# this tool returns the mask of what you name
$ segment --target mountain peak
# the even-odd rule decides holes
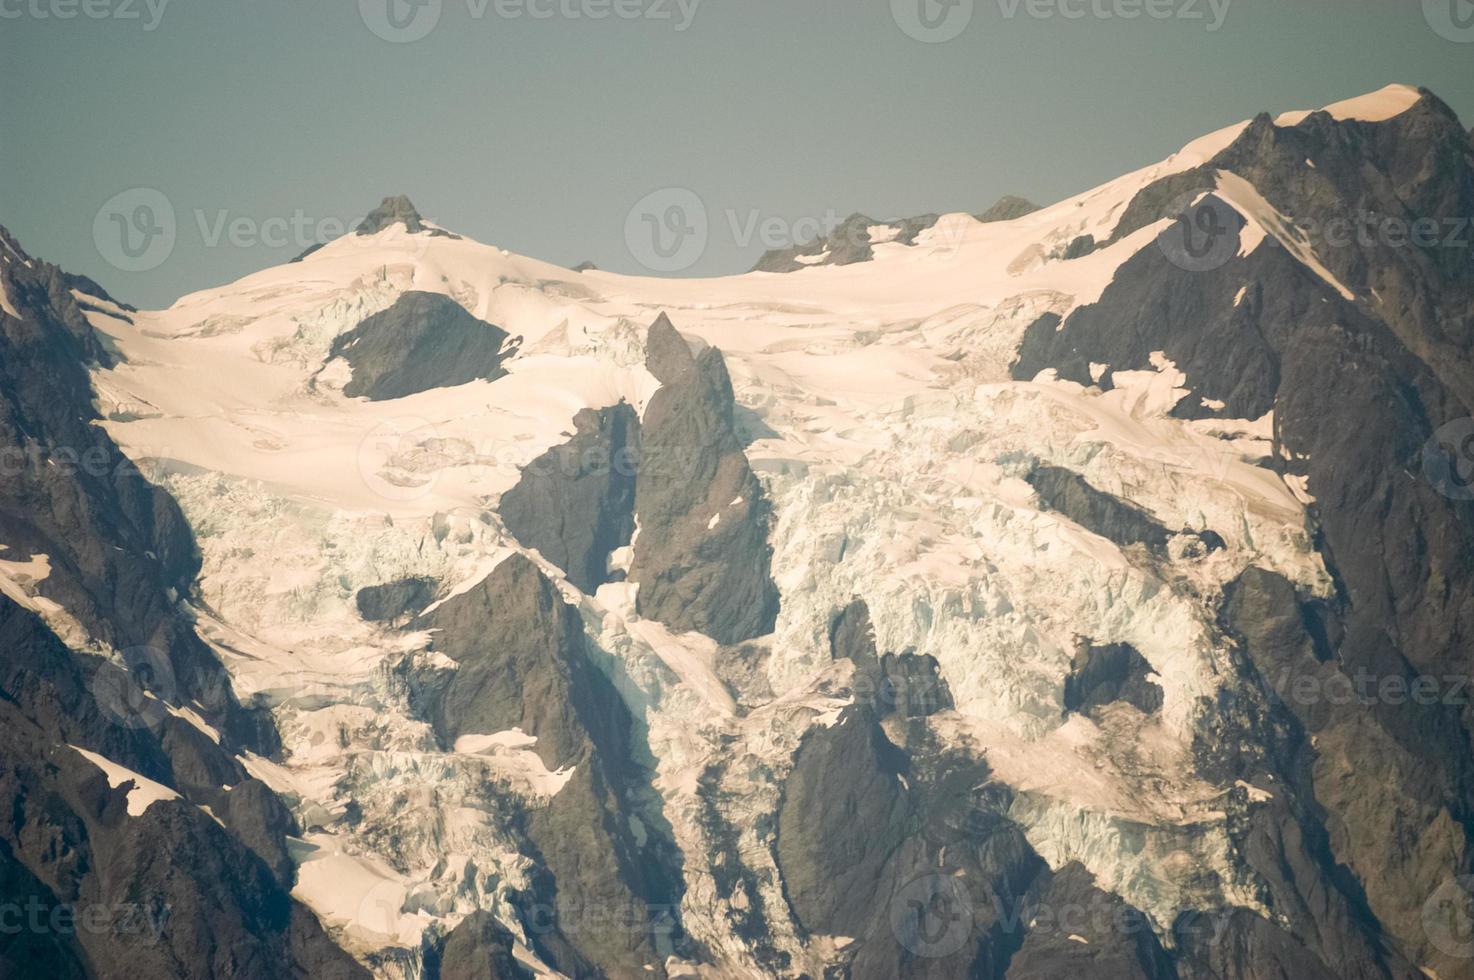
[[[359,235],[370,235],[375,234],[395,223],[403,223],[409,233],[417,233],[426,230],[422,217],[406,195],[399,195],[384,198],[380,205],[368,214],[354,231]]]
[[[978,221],[986,223],[1013,220],[1039,210],[1039,206],[1024,198],[1010,194],[1002,197],[986,210],[975,216]]]
[[[1381,89],[1360,96],[1323,106],[1319,111],[1328,113],[1337,121],[1383,122],[1400,115],[1419,103],[1425,97],[1425,92],[1415,87],[1402,84],[1391,84]],[[1312,111],[1293,111],[1279,114],[1274,121],[1279,125],[1295,125],[1311,115]]]

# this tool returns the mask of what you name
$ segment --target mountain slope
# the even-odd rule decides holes
[[[174,501],[145,480],[94,421],[86,363],[112,363],[86,314],[127,322],[111,299],[76,291],[87,284],[29,256],[0,228],[0,287],[6,299],[0,318],[0,443],[6,460],[0,480],[0,651],[0,709],[6,733],[0,764],[0,792],[9,818],[0,830],[0,868],[33,924],[0,940],[0,972],[9,975],[105,976],[356,977],[367,973],[328,940],[312,913],[287,895],[294,872],[285,850],[290,815],[240,764],[235,753],[278,751],[270,717],[238,703],[221,665],[196,635],[175,597],[190,588],[199,565],[190,533]]]

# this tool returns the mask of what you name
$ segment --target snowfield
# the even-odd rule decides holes
[[[716,669],[717,643],[640,619],[629,583],[584,595],[532,554],[581,612],[589,637],[647,732],[664,810],[689,861],[706,853],[696,786],[709,760],[726,757],[744,858],[772,861],[755,828],[777,808],[781,781],[805,732],[838,718],[851,665],[829,659],[830,616],[856,596],[868,602],[881,649],[935,655],[957,706],[934,720],[948,740],[978,752],[1019,795],[1010,814],[1052,866],[1077,859],[1163,929],[1188,900],[1175,873],[1187,860],[1222,876],[1222,903],[1259,906],[1228,852],[1223,803],[1231,788],[1191,777],[1188,748],[1197,711],[1232,675],[1211,612],[1224,585],[1252,563],[1279,571],[1313,594],[1332,587],[1307,534],[1305,491],[1265,469],[1273,419],[1183,421],[1168,414],[1195,381],[1159,356],[1152,371],[1112,371],[1110,392],[1042,376],[1019,383],[1007,371],[1026,326],[1096,300],[1126,258],[1153,244],[1160,222],[1075,261],[1059,256],[1080,234],[1106,240],[1135,193],[1156,179],[1203,163],[1243,130],[1239,125],[1200,139],[1166,161],[1014,221],[985,224],[948,214],[910,246],[889,240],[864,264],[709,279],[668,280],[571,271],[465,239],[407,234],[403,225],[334,242],[307,257],[124,321],[88,314],[126,359],[95,378],[108,433],[179,500],[204,552],[195,614],[244,699],[259,694],[272,706],[286,746],[284,763],[250,758],[248,768],[282,794],[302,822],[297,894],[357,954],[413,947],[424,929],[486,907],[517,931],[505,899],[529,868],[501,827],[507,795],[534,802],[558,792],[570,775],[545,769],[520,730],[467,737],[446,748],[410,712],[394,664],[427,656],[427,637],[363,622],[353,606],[357,589],[413,575],[437,579],[444,594],[468,590],[518,546],[496,518],[497,502],[530,460],[569,437],[575,412],[627,402],[641,412],[659,385],[644,367],[645,328],[663,311],[686,337],[724,351],[751,442],[747,452],[773,503],[774,576],[783,600],[765,671],[773,699],[745,713]],[[342,396],[348,365],[327,359],[332,340],[410,289],[444,294],[522,341],[505,377],[378,402]],[[1217,531],[1226,548],[1154,564],[1044,508],[1023,477],[1039,462],[1067,468],[1150,511],[1166,528]],[[1063,714],[1063,685],[1079,636],[1097,643],[1130,643],[1148,660],[1165,697],[1157,718],[1121,705],[1098,721]],[[683,924],[735,973],[757,969],[730,929],[708,876],[689,876]],[[1223,174],[1219,191],[1254,224],[1325,275],[1248,182]],[[15,597],[46,567],[0,561],[0,589]],[[135,779],[128,812],[162,798],[146,781],[94,757],[112,779]],[[1394,113],[1405,98],[1385,91],[1336,112]],[[773,942],[801,963],[818,954],[775,921]],[[386,957],[381,973],[412,975],[408,959]],[[352,828],[337,820],[352,802],[363,816]]]

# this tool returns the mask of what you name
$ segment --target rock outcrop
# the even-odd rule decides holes
[[[615,688],[589,659],[580,617],[529,559],[513,554],[473,589],[447,600],[415,624],[432,632],[435,651],[455,661],[455,671],[427,685],[429,703],[422,706],[446,746],[465,734],[499,734],[516,728],[537,739],[534,749],[548,770],[567,774],[567,782],[544,802],[529,802],[518,829],[536,863],[531,891],[522,897],[523,924],[541,957],[573,976],[637,976],[649,965],[660,976],[665,958],[679,946],[678,887],[670,845],[651,830],[642,842],[630,829],[638,808],[634,797],[648,777],[634,761],[631,717]]]
[[[764,491],[749,465],[735,427],[733,390],[722,356],[714,347],[695,355],[663,314],[649,330],[647,367],[662,384],[646,406],[640,429],[640,458],[634,505],[639,528],[628,578],[639,584],[637,607],[641,615],[680,630],[697,630],[726,645],[771,632],[778,610],[778,593],[771,577],[771,549],[767,540],[769,506]]]
[[[1106,704],[1119,702],[1133,705],[1145,714],[1151,714],[1160,709],[1163,701],[1162,688],[1154,682],[1152,666],[1129,644],[1095,645],[1083,640],[1078,644],[1071,674],[1067,677],[1063,697],[1065,711],[1087,713]]]
[[[428,226],[407,196],[398,195],[384,198],[380,205],[369,213],[354,229],[355,234],[361,236],[373,235],[396,223],[403,224],[409,234],[427,233],[432,236],[445,237],[458,237],[439,228]]]
[[[9,816],[0,826],[0,874],[45,921],[68,926],[0,935],[0,967],[22,976],[298,977],[367,978],[367,973],[329,939],[311,913],[288,895],[293,873],[284,848],[291,821],[269,789],[248,779],[235,753],[276,753],[276,731],[263,711],[240,705],[225,672],[174,600],[190,590],[199,563],[193,539],[174,501],[143,477],[96,424],[87,365],[109,357],[71,293],[80,281],[26,254],[0,229],[7,256],[0,264],[0,287],[16,313],[0,312],[0,537],[6,561],[44,560],[47,574],[0,595],[0,805]],[[69,622],[42,620],[60,608]],[[210,733],[184,717],[186,706]],[[85,650],[115,650],[113,660]]]
[[[598,411],[584,409],[574,417],[574,437],[527,464],[517,485],[503,495],[498,509],[504,524],[523,546],[537,550],[545,559],[562,569],[573,584],[591,595],[600,585],[613,579],[609,565],[610,553],[628,544],[633,534],[637,475],[640,463],[640,424],[633,408],[624,403]]]
[[[1026,199],[1013,195],[1005,195],[983,212],[975,215],[978,221],[985,223],[1014,220],[1039,210],[1039,206]]]
[[[393,305],[335,338],[328,357],[345,359],[353,375],[342,391],[349,397],[363,396],[375,401],[398,398],[435,388],[450,387],[480,379],[493,380],[506,374],[502,364],[510,355],[507,333],[470,315],[457,301],[438,293],[411,291],[400,296]]]
[[[488,912],[477,911],[463,919],[446,937],[436,956],[427,964],[423,980],[533,980],[533,974],[516,961],[513,951],[514,936]]]
[[[1228,609],[1257,673],[1300,678],[1302,695],[1280,699],[1304,739],[1303,777],[1279,771],[1296,795],[1292,809],[1266,839],[1285,842],[1331,830],[1327,852],[1291,863],[1284,891],[1311,894],[1328,881],[1333,904],[1317,898],[1292,933],[1319,961],[1300,975],[1404,975],[1394,948],[1442,976],[1467,976],[1468,965],[1431,940],[1423,910],[1443,881],[1474,870],[1466,829],[1474,822],[1469,726],[1458,707],[1378,693],[1382,681],[1404,687],[1422,677],[1439,689],[1467,671],[1467,640],[1474,631],[1474,514],[1456,486],[1440,478],[1468,464],[1433,435],[1474,411],[1474,244],[1445,234],[1474,212],[1474,168],[1465,131],[1447,107],[1427,92],[1410,109],[1384,122],[1340,121],[1321,111],[1287,127],[1261,115],[1207,165],[1145,190],[1127,214],[1141,226],[1168,214],[1169,203],[1211,192],[1188,211],[1213,210],[1219,242],[1213,262],[1195,266],[1174,249],[1173,228],[1123,264],[1098,301],[1053,324],[1040,321],[1026,334],[1014,375],[1029,378],[1046,366],[1088,385],[1090,363],[1150,371],[1152,352],[1161,351],[1185,374],[1192,395],[1177,405],[1178,416],[1256,418],[1274,411],[1274,468],[1306,480],[1317,542],[1339,590],[1332,606],[1307,617],[1284,587],[1259,573],[1246,577]],[[1319,271],[1271,239],[1246,249],[1246,221],[1214,191],[1224,172],[1244,178],[1281,214],[1292,214],[1302,228],[1347,229],[1345,238],[1311,240]],[[1296,960],[1257,923],[1240,932],[1236,970],[1270,971]],[[1445,231],[1436,245],[1415,248],[1406,238],[1382,233],[1388,218]],[[1361,676],[1374,691],[1365,705],[1343,697]]]
[[[391,622],[417,614],[430,604],[434,596],[436,580],[425,577],[408,577],[379,585],[362,587],[355,595],[355,604],[360,616],[366,620],[377,622]]]
[[[918,235],[934,226],[941,216],[930,214],[884,222],[856,212],[826,233],[805,244],[770,250],[759,259],[752,271],[783,273],[794,272],[820,265],[848,265],[873,259],[875,243],[871,230],[875,228],[890,229],[883,240],[913,246]]]

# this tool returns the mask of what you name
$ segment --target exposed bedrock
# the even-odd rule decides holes
[[[567,782],[547,801],[528,801],[516,825],[536,863],[533,888],[521,901],[524,924],[537,950],[550,963],[571,976],[638,976],[650,965],[661,976],[665,959],[682,943],[676,913],[679,900],[679,861],[655,821],[640,821],[649,829],[643,842],[631,831],[631,817],[638,819],[635,796],[647,788],[648,776],[634,760],[631,717],[616,689],[589,659],[581,618],[531,560],[514,553],[477,586],[447,600],[415,624],[433,632],[433,650],[456,662],[456,669],[426,685],[423,710],[448,748],[461,736],[519,730],[538,739],[534,748],[549,771],[569,771]]]
[[[0,805],[9,816],[0,828],[0,874],[26,890],[6,893],[43,909],[49,923],[87,921],[96,924],[42,941],[24,931],[0,933],[0,964],[9,963],[20,976],[149,976],[195,978],[366,978],[368,974],[329,939],[311,913],[290,897],[279,801],[249,787],[237,768],[232,789],[209,804],[231,829],[222,828],[200,805],[171,791],[140,809],[133,796],[152,792],[139,781],[146,778],[166,787],[181,786],[176,761],[148,727],[124,725],[99,707],[90,690],[90,659],[69,651],[35,615],[0,596],[0,721],[6,748],[0,755]],[[139,776],[114,780],[72,746],[83,746]],[[235,762],[220,752],[217,763],[228,768]]]
[[[285,851],[291,820],[270,790],[248,778],[236,755],[247,749],[269,756],[277,751],[277,735],[265,710],[242,708],[222,667],[175,600],[190,592],[200,565],[192,536],[174,500],[146,480],[96,423],[88,364],[110,360],[71,289],[110,303],[95,284],[30,257],[0,228],[8,258],[0,266],[0,287],[13,312],[0,311],[0,540],[4,561],[45,561],[46,574],[0,595],[0,809],[0,875],[20,891],[3,890],[63,916],[102,918],[102,925],[44,938],[29,932],[0,934],[0,971],[22,976],[366,977],[365,971],[329,940],[312,914],[288,895],[294,873]],[[132,774],[111,778],[79,747]],[[76,621],[43,621],[59,607]],[[116,651],[112,660],[82,651],[82,647]]]
[[[461,385],[479,379],[492,380],[506,374],[502,364],[510,355],[506,332],[469,314],[456,300],[438,293],[412,291],[402,294],[389,308],[366,318],[360,324],[334,338],[328,357],[345,359],[353,375],[342,391],[349,397],[364,396],[373,401],[399,398],[431,389]]]
[[[518,483],[504,494],[498,509],[512,536],[564,571],[571,583],[588,593],[626,573],[610,566],[612,552],[634,542],[627,578],[639,585],[636,601],[639,614],[678,631],[697,630],[728,646],[771,632],[777,615],[778,595],[771,577],[771,548],[767,542],[769,503],[749,465],[734,423],[735,398],[720,351],[708,347],[697,357],[663,314],[648,331],[647,367],[661,383],[640,419],[626,403],[596,411],[585,409],[574,418],[575,434],[525,467]]]
[[[1115,895],[1097,888],[1091,874],[1078,863],[1070,863],[1055,873],[1042,873],[1031,890],[1028,904],[1032,923],[1019,950],[1013,955],[1006,973],[1007,980],[1054,980],[1067,977],[1073,980],[1168,980],[1176,977],[1175,967],[1144,916]]]
[[[478,911],[466,917],[447,935],[438,951],[427,957],[423,980],[533,980],[533,974],[516,961],[513,951],[514,936],[488,912]]]
[[[904,719],[922,718],[955,707],[953,698],[935,657],[910,650],[898,654],[889,652],[878,656],[868,605],[857,598],[832,618],[829,631],[831,656],[836,659],[850,659],[856,666],[854,684],[856,701],[871,706],[879,720],[895,714]]]
[[[378,622],[394,622],[419,613],[432,601],[437,583],[434,579],[426,577],[408,577],[377,585],[361,588],[355,595],[355,604],[360,616],[366,620]]]
[[[1082,640],[1077,646],[1071,673],[1066,679],[1063,699],[1065,711],[1090,714],[1093,710],[1109,703],[1120,702],[1131,704],[1146,714],[1152,714],[1162,707],[1164,690],[1152,680],[1153,669],[1135,648],[1127,644],[1094,645]]]
[[[498,509],[505,525],[523,546],[537,550],[544,558],[564,571],[569,581],[587,594],[614,577],[609,567],[610,553],[628,544],[633,534],[637,474],[639,470],[640,425],[634,409],[624,403],[600,410],[583,409],[574,418],[575,433],[569,441],[548,451],[525,467],[517,485],[503,495]]]
[[[132,677],[171,704],[195,701],[202,715],[239,745],[268,755],[276,749],[276,734],[264,712],[244,710],[233,695],[227,673],[176,607],[175,598],[188,593],[200,565],[194,539],[175,501],[150,483],[98,425],[87,364],[110,358],[70,292],[75,282],[54,266],[37,259],[0,264],[0,286],[20,316],[0,312],[0,510],[0,540],[4,561],[22,561],[45,554],[49,572],[35,584],[35,593],[63,607],[94,638],[149,666]],[[0,242],[16,256],[26,255],[1,227]]]
[[[1322,273],[1271,240],[1245,252],[1245,222],[1217,196],[1198,204],[1224,213],[1222,262],[1195,270],[1171,259],[1173,229],[1125,262],[1098,302],[1072,313],[1059,327],[1041,322],[1027,332],[1014,373],[1023,378],[1051,366],[1063,377],[1089,384],[1089,364],[1145,371],[1158,350],[1185,372],[1191,395],[1178,405],[1177,414],[1255,419],[1274,411],[1274,467],[1305,477],[1321,553],[1339,588],[1328,613],[1306,617],[1282,588],[1255,574],[1242,582],[1230,612],[1256,670],[1277,688],[1279,678],[1300,679],[1301,693],[1278,697],[1307,735],[1307,782],[1290,786],[1351,880],[1342,893],[1362,892],[1369,919],[1358,926],[1372,944],[1380,928],[1409,959],[1445,977],[1474,975],[1467,957],[1451,954],[1423,913],[1445,882],[1474,868],[1467,837],[1474,811],[1467,703],[1447,704],[1449,687],[1468,674],[1469,638],[1474,635],[1474,508],[1446,475],[1455,471],[1458,448],[1433,437],[1442,427],[1469,417],[1474,406],[1474,248],[1465,238],[1422,247],[1384,233],[1386,219],[1448,231],[1474,213],[1474,165],[1466,133],[1446,106],[1427,93],[1415,107],[1385,122],[1338,121],[1322,111],[1284,128],[1261,116],[1205,168],[1172,179],[1174,193],[1148,187],[1146,211],[1214,187],[1219,170],[1244,178],[1274,208],[1303,228]],[[1315,939],[1301,922],[1296,937],[1325,957],[1346,943]],[[1431,704],[1408,693],[1420,681],[1434,690]],[[1370,697],[1344,697],[1360,677]],[[1295,888],[1311,888],[1303,873],[1296,869]],[[1330,239],[1339,222],[1350,234]]]
[[[697,630],[726,645],[771,632],[778,612],[778,593],[771,577],[771,548],[767,542],[769,503],[749,465],[735,427],[733,391],[722,356],[714,347],[695,355],[663,314],[649,330],[647,367],[661,383],[645,410],[640,429],[640,463],[634,504],[639,527],[629,577],[639,584],[637,607],[640,614],[679,630]]]

